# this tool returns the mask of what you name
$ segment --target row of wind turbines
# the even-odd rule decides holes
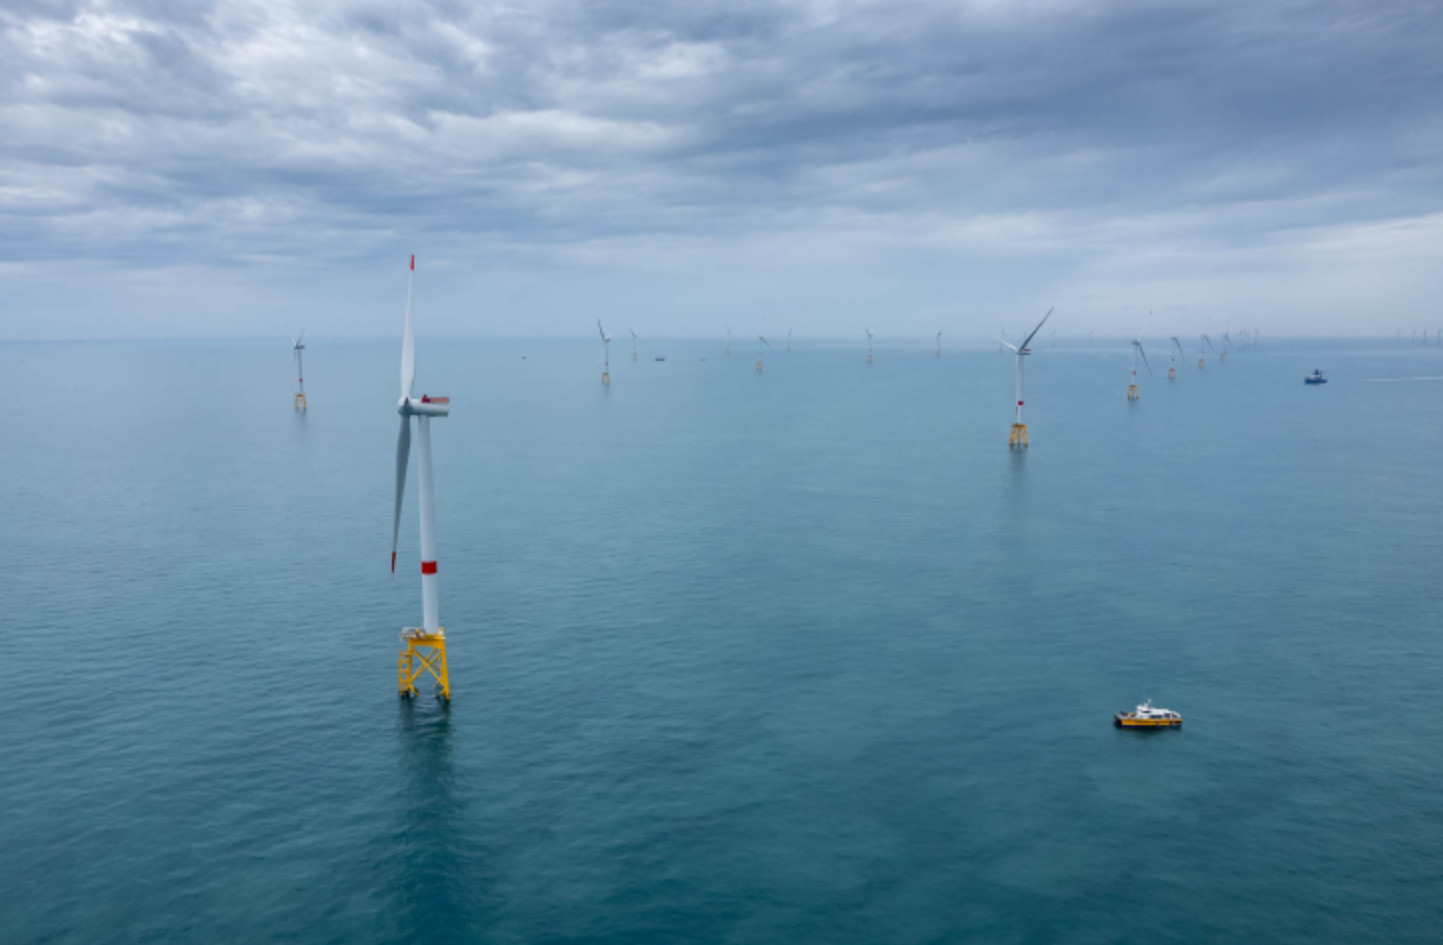
[[[1032,354],[1031,343],[1050,318],[1055,308],[1050,308],[1043,318],[1026,336],[1020,345],[1014,345],[999,335],[999,343],[1014,353],[1016,360],[1015,391],[1015,417],[1009,433],[1009,447],[1026,448],[1029,444],[1028,430],[1023,418],[1024,396],[1025,358]],[[1200,336],[1197,366],[1200,370],[1205,367],[1208,351],[1216,352],[1220,361],[1225,361],[1230,347],[1239,350],[1256,341],[1259,332],[1241,332],[1242,343],[1233,341],[1230,328],[1223,333],[1221,348],[1216,347],[1206,332]],[[1127,389],[1127,399],[1139,400],[1138,370],[1139,363],[1152,375],[1143,342],[1143,328],[1130,342],[1133,353],[1131,380]],[[610,385],[609,360],[609,346],[611,339],[598,318],[597,326],[604,350],[603,385]],[[1187,358],[1182,341],[1178,336],[1170,336],[1174,352],[1168,372],[1168,379],[1177,379],[1177,357]],[[764,350],[771,347],[765,336],[758,335],[757,372],[762,371]],[[868,343],[866,363],[874,363],[873,344],[875,336],[870,327],[863,327]],[[942,354],[942,336],[945,329],[938,329],[935,338],[935,357],[940,358]],[[730,357],[732,333],[728,323],[725,327],[726,343],[724,354]],[[632,339],[632,361],[638,360],[637,344],[638,334],[629,328]],[[787,354],[791,353],[792,330],[788,329]]]

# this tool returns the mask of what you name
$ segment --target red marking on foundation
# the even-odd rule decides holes
[[[394,573],[395,567],[396,557],[396,553],[394,550],[391,557],[391,572]]]
[[[433,575],[437,573],[437,562],[433,561],[423,561],[421,566],[423,575],[427,574],[431,574]]]

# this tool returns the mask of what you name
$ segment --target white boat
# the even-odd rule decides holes
[[[1169,709],[1155,708],[1149,700],[1138,706],[1133,712],[1120,712],[1115,715],[1115,724],[1119,727],[1179,727],[1182,721],[1180,714]]]

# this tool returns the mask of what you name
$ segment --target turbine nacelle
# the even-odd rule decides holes
[[[439,416],[443,417],[449,415],[449,397],[433,397],[423,394],[421,398],[402,397],[397,406],[398,413],[403,417],[416,416]]]

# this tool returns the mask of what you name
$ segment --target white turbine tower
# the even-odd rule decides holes
[[[629,328],[629,329],[633,342],[632,361],[638,361],[637,343],[638,335],[634,330]]]
[[[1015,381],[1016,401],[1016,409],[1015,420],[1009,435],[1009,446],[1013,448],[1029,446],[1027,426],[1023,423],[1024,358],[1030,355],[1029,344],[1051,315],[1053,310],[1051,307],[1044,318],[1025,339],[1020,346],[1013,346],[1004,339],[999,338],[1000,342],[1016,354],[1016,377]]]
[[[294,410],[298,412],[307,412],[307,402],[304,390],[302,355],[305,346],[303,342],[304,330],[298,336],[293,338],[293,350],[296,363],[296,368],[298,379],[298,388],[293,401]]]
[[[944,331],[940,328],[936,334],[936,358],[940,359],[942,351],[941,346],[941,338]]]
[[[605,332],[598,318],[597,323],[599,333],[604,346],[604,369],[601,381],[604,386],[609,385],[610,381],[609,368],[609,344],[611,339]]]
[[[398,657],[398,686],[401,697],[410,698],[418,694],[414,681],[427,672],[435,678],[439,697],[449,702],[450,694],[444,628],[439,625],[435,511],[430,428],[430,418],[449,416],[449,398],[423,395],[418,399],[413,396],[415,373],[413,284],[415,262],[412,254],[401,362],[399,413],[401,418],[396,457],[396,482],[391,569],[395,570],[401,511],[411,443],[411,417],[415,415],[418,441],[420,536],[423,618],[423,626],[402,629],[401,638],[407,644]]]
[[[868,340],[867,364],[873,363],[873,353],[872,351],[873,333],[869,328],[864,327]]]
[[[770,344],[764,336],[758,335],[760,345],[758,351],[758,356],[756,364],[756,371],[760,373],[763,369],[763,349],[770,348]]]

